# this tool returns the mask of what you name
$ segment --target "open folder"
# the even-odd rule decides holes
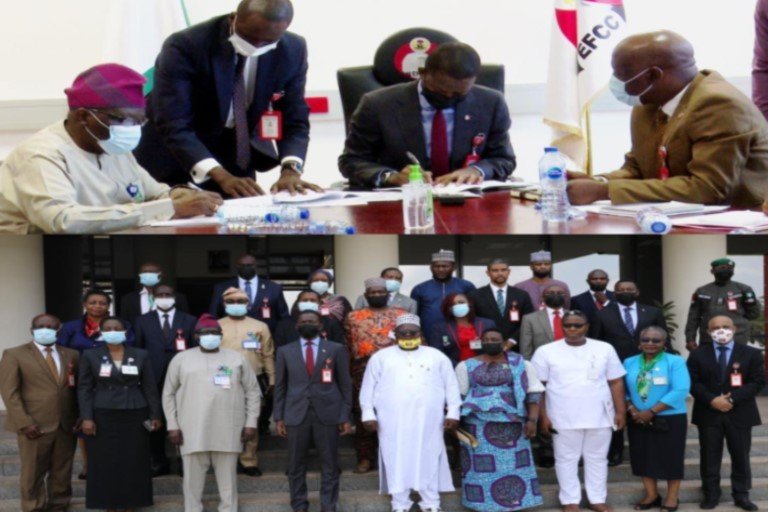
[[[675,226],[706,229],[739,229],[748,232],[753,231],[755,232],[768,230],[768,217],[761,212],[751,211],[728,211],[725,212],[707,215],[680,217],[672,220],[672,224]]]

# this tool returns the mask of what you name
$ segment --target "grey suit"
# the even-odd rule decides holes
[[[412,314],[417,314],[417,305],[416,301],[405,295],[398,292],[394,296],[392,300],[388,305],[395,308],[400,308],[406,310]],[[363,295],[360,295],[355,302],[354,309],[356,310],[365,308],[369,306],[367,301]]]
[[[520,335],[520,353],[526,360],[530,360],[537,348],[554,340],[554,336],[548,314],[548,310],[544,309],[523,316],[522,321]]]
[[[341,343],[316,339],[313,343],[319,343],[312,376],[308,375],[302,347],[303,339],[278,348],[276,362],[276,380],[274,394],[274,419],[285,423],[288,436],[289,468],[288,473],[292,510],[308,510],[306,476],[306,455],[313,439],[321,458],[321,484],[320,488],[321,510],[330,512],[335,511],[339,493],[338,447],[339,425],[350,421],[352,398],[352,390],[348,353]],[[322,377],[323,369],[330,369],[332,376],[330,383],[324,383]]]

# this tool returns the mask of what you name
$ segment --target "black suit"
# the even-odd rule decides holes
[[[762,424],[755,398],[765,385],[764,363],[762,353],[754,348],[734,343],[733,351],[726,367],[726,376],[722,378],[715,344],[702,345],[690,354],[687,363],[691,379],[691,393],[694,398],[692,423],[698,426],[701,451],[700,470],[705,498],[715,500],[720,498],[720,473],[724,438],[732,461],[731,481],[733,498],[738,499],[747,499],[751,483],[749,453],[751,446],[751,427]],[[710,406],[712,399],[729,392],[734,406],[729,412],[723,413]],[[742,375],[742,387],[732,387],[730,377],[736,367]]]
[[[388,87],[366,94],[352,116],[343,154],[338,159],[339,169],[353,186],[369,188],[374,187],[378,176],[382,170],[399,171],[410,162],[405,152],[411,151],[428,170],[431,166],[422,123],[417,81]],[[457,105],[454,112],[453,142],[450,151],[450,171],[465,167],[465,158],[471,154],[475,139],[482,135],[482,140],[476,150],[480,160],[473,165],[482,169],[487,179],[506,180],[515,169],[516,161],[508,133],[511,123],[509,112],[502,94],[492,89],[477,85],[471,88],[466,98]]]
[[[147,116],[150,121],[145,128],[136,155],[139,162],[159,181],[174,184],[189,182],[192,167],[206,158],[214,158],[235,176],[253,176],[253,170],[266,171],[276,166],[285,155],[305,159],[309,137],[309,109],[304,98],[307,67],[307,52],[305,39],[287,31],[275,49],[259,57],[254,96],[247,113],[251,137],[251,162],[248,170],[237,167],[234,130],[225,127],[232,104],[235,79],[236,54],[230,41],[230,22],[228,16],[219,16],[171,35],[165,42],[156,62],[153,90],[148,99]],[[259,121],[275,94],[282,95],[272,106],[283,114],[283,138],[275,144],[259,136]],[[215,189],[210,181],[206,184]]]
[[[575,296],[571,297],[570,308],[575,310],[579,310],[585,313],[588,317],[590,323],[594,323],[596,315],[599,311],[596,304],[591,291],[589,290]],[[604,293],[609,301],[614,301],[614,294],[610,291],[605,291]]]
[[[487,318],[493,321],[496,327],[501,330],[506,339],[513,339],[519,343],[520,329],[523,316],[534,311],[529,294],[523,290],[512,286],[506,286],[506,300],[503,315],[497,304],[494,290],[489,284],[469,292],[469,296],[475,301],[475,312],[477,316]],[[512,320],[513,310],[517,310],[517,322]]]
[[[277,325],[280,320],[289,316],[289,310],[283,294],[282,286],[263,277],[259,276],[255,299],[249,306],[247,315],[267,324],[272,334],[275,330]],[[208,312],[218,318],[225,316],[222,295],[229,287],[238,288],[239,284],[238,278],[234,278],[215,285]],[[270,318],[263,318],[263,307],[266,303],[270,309]]]
[[[142,315],[140,290],[134,290],[122,296],[118,302],[119,317],[134,324],[136,319]],[[188,302],[186,297],[183,293],[175,292],[175,307],[178,311],[189,312]]]

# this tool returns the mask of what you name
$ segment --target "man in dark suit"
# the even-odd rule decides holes
[[[172,286],[160,284],[154,288],[156,309],[138,317],[134,324],[137,347],[147,350],[158,386],[158,392],[161,397],[168,365],[176,354],[197,345],[193,335],[197,319],[176,307],[177,296]],[[169,474],[169,461],[166,453],[165,440],[167,431],[165,426],[150,434],[153,476]]]
[[[598,311],[603,309],[614,299],[613,292],[606,290],[609,282],[609,276],[604,270],[596,269],[589,273],[586,280],[589,286],[588,290],[571,298],[571,309],[579,310],[583,312],[588,316],[590,324],[594,324],[596,315]]]
[[[321,316],[316,311],[304,311],[298,315],[297,326],[301,339],[278,349],[276,363],[276,381],[274,395],[274,415],[278,436],[287,437],[289,457],[288,473],[292,508],[295,512],[306,512],[309,508],[306,480],[306,456],[312,440],[320,454],[321,462],[320,509],[324,511],[335,511],[339,493],[338,438],[351,432],[352,387],[349,366],[349,354],[341,343],[336,343],[320,339]]]
[[[141,285],[141,289],[132,291],[124,295],[120,298],[119,305],[120,317],[133,325],[138,317],[147,313],[155,309],[155,289],[162,280],[163,276],[162,269],[158,264],[150,262],[140,264],[138,277]],[[180,293],[175,293],[175,306],[178,311],[188,312],[188,304],[186,296]]]
[[[353,186],[366,188],[400,186],[408,182],[410,160],[406,152],[414,154],[425,168],[430,170],[437,183],[479,183],[485,180],[506,180],[516,167],[516,160],[508,134],[512,122],[502,93],[474,84],[480,69],[480,57],[470,46],[457,42],[443,44],[427,58],[419,81],[391,86],[366,94],[353,114],[344,150],[338,161],[339,169]]]
[[[61,512],[68,510],[72,494],[71,478],[75,446],[74,429],[78,418],[75,379],[78,372],[79,355],[77,351],[56,345],[56,333],[61,325],[59,319],[51,315],[41,314],[34,318],[31,325],[32,341],[4,351],[0,365],[0,394],[7,409],[6,428],[17,435],[21,467],[19,487],[22,512],[43,511]]]
[[[613,346],[622,362],[629,357],[639,353],[639,335],[645,327],[656,326],[666,329],[666,322],[663,312],[658,308],[651,306],[639,304],[635,301],[639,295],[639,290],[634,282],[628,281],[618,281],[614,288],[614,300],[596,314],[595,319],[590,328],[590,337],[599,340],[607,342]],[[609,466],[619,465],[623,460],[624,430],[614,431],[608,455]]]
[[[319,188],[301,180],[309,136],[309,110],[304,98],[307,67],[306,41],[300,36],[286,31],[293,18],[293,7],[290,0],[242,0],[235,13],[214,18],[171,35],[164,44],[155,66],[154,87],[148,100],[147,115],[149,120],[136,153],[137,159],[157,180],[172,184],[182,184],[192,180],[202,187],[236,197],[251,196],[264,193],[254,180],[254,171],[266,171],[281,165],[281,175],[271,190],[288,190],[292,192]]]
[[[751,428],[762,424],[755,398],[765,385],[764,363],[762,353],[754,348],[734,342],[735,325],[730,317],[721,315],[711,318],[708,323],[709,334],[713,340],[714,344],[704,345],[690,353],[687,363],[691,379],[691,394],[694,398],[692,421],[698,428],[701,451],[700,468],[704,498],[700,505],[701,509],[713,509],[718,505],[721,493],[720,476],[724,438],[727,444],[732,464],[731,476],[732,494],[736,506],[749,511],[757,510],[757,506],[748,499],[751,486],[751,472],[749,454],[751,446]]]
[[[494,259],[488,264],[486,273],[490,280],[489,284],[469,292],[469,296],[475,301],[475,312],[477,316],[493,320],[496,326],[503,334],[506,339],[514,339],[519,345],[520,337],[520,328],[523,316],[534,311],[533,306],[526,291],[507,285],[510,272],[508,263],[501,259]]]

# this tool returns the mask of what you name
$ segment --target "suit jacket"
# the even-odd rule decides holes
[[[83,317],[73,320],[64,323],[58,333],[57,338],[57,344],[69,348],[74,349],[81,353],[85,350],[95,348],[102,347],[106,344],[101,338],[101,334],[97,333],[91,337],[87,336],[84,330],[85,322],[85,317]],[[126,334],[126,346],[133,346],[135,343],[135,337],[133,329],[129,322],[125,320]]]
[[[273,334],[273,338],[276,350],[281,347],[300,340],[300,336],[296,328],[296,320],[292,315],[281,320],[278,324]],[[320,336],[322,339],[338,343],[342,343],[335,340],[345,340],[343,325],[331,316],[325,316],[321,318],[322,326]]]
[[[405,295],[398,292],[394,296],[392,302],[388,305],[391,307],[403,309],[412,314],[417,314],[418,306],[416,301]],[[368,303],[364,295],[360,295],[356,300],[354,307],[355,310],[362,309],[368,307]]]
[[[178,332],[180,330],[186,342],[187,349],[197,346],[193,336],[197,321],[196,317],[182,311],[176,310],[171,325],[171,333],[170,338],[165,338],[162,329],[161,311],[151,311],[138,317],[135,324],[136,346],[147,351],[155,378],[160,390],[164,382],[168,366],[173,358],[177,353],[175,342]]]
[[[657,124],[658,107],[650,105],[637,107],[632,111],[631,124],[632,150],[625,156],[625,162],[621,169],[605,175],[609,180],[609,196],[614,204],[650,201],[678,201],[708,204],[728,204],[742,208],[754,207],[762,204],[768,184],[768,123],[752,101],[729,83],[716,71],[702,70],[691,83],[670,119],[662,136]],[[665,180],[657,179],[660,166],[659,146],[666,146],[669,177]]]
[[[588,290],[571,298],[570,308],[574,310],[579,310],[583,312],[588,316],[590,323],[594,323],[596,314],[597,314],[598,310],[590,290]],[[614,301],[614,296],[613,292],[606,290],[605,293],[609,301]]]
[[[451,361],[454,367],[460,362],[460,349],[458,343],[458,329],[456,321],[452,320],[439,322],[434,325],[432,334],[429,340],[429,345],[443,352]],[[472,324],[479,339],[486,330],[495,327],[494,321],[486,318],[476,317]]]
[[[431,166],[422,123],[417,81],[391,86],[368,93],[361,100],[350,121],[350,126],[343,153],[338,160],[339,169],[353,186],[372,188],[380,171],[387,170],[399,171],[410,162],[405,153],[411,151],[428,170]],[[475,85],[455,109],[452,147],[450,153],[450,169],[455,170],[465,167],[464,160],[472,151],[473,137],[482,134],[486,136],[476,150],[481,159],[474,165],[483,169],[487,179],[506,180],[516,167],[516,160],[508,134],[511,123],[509,112],[502,94],[486,87]]]
[[[639,335],[644,328],[650,326],[658,326],[667,329],[665,318],[661,309],[655,307],[637,303],[637,320],[634,333],[630,335],[623,320],[623,314],[619,308],[623,307],[616,302],[612,302],[597,314],[595,320],[590,326],[589,337],[610,343],[614,348],[622,361],[639,353]]]
[[[258,287],[255,300],[249,307],[247,315],[251,317],[264,322],[269,326],[270,332],[274,332],[277,325],[280,320],[289,316],[289,310],[283,294],[282,286],[263,277],[258,276]],[[225,290],[231,287],[237,288],[239,283],[238,278],[234,278],[215,285],[209,308],[209,313],[219,318],[225,316],[222,295]],[[265,299],[271,310],[269,318],[263,318],[262,309]]]
[[[352,403],[352,388],[349,364],[349,354],[342,343],[320,340],[313,376],[309,376],[304,362],[300,340],[279,348],[277,352],[273,418],[277,421],[284,421],[287,426],[295,426],[302,423],[309,407],[313,408],[320,422],[326,425],[333,425],[349,422]],[[331,383],[322,383],[322,370],[328,366],[333,371]]]
[[[746,428],[761,424],[761,420],[755,398],[765,385],[764,364],[762,353],[756,349],[745,345],[735,344],[729,361],[725,379],[720,380],[720,370],[715,349],[712,344],[706,344],[690,353],[687,363],[691,379],[691,394],[694,398],[692,417],[692,423],[701,426],[714,425],[721,415],[727,415],[734,426],[741,428]],[[730,412],[723,413],[711,407],[710,402],[719,395],[730,392],[734,407]],[[730,384],[730,375],[737,363],[742,376],[743,386],[733,389]]]
[[[141,301],[140,290],[135,290],[123,295],[120,299],[119,304],[120,318],[135,324],[137,318],[142,315],[141,308]],[[188,302],[186,297],[183,293],[176,292],[175,297],[175,309],[178,311],[189,312]]]
[[[547,310],[543,309],[529,314],[523,317],[520,331],[519,350],[524,359],[530,361],[536,349],[543,345],[554,341],[554,334],[549,319]]]
[[[140,163],[159,181],[170,183],[187,183],[193,166],[204,159],[215,158],[231,172],[241,176],[252,175],[253,169],[238,169],[234,167],[234,143],[225,128],[233,97],[236,57],[230,38],[230,22],[228,16],[219,16],[171,35],[164,44],[155,64],[154,87],[148,99],[147,116],[150,121],[144,130],[136,155]],[[287,31],[275,49],[259,57],[254,97],[248,111],[252,148],[266,157],[261,165],[256,161],[257,170],[266,171],[278,164],[282,157],[291,156],[305,159],[309,137],[309,109],[304,99],[307,65],[307,52],[305,39]],[[274,94],[282,94],[281,98],[273,103],[274,108],[283,114],[283,137],[277,144],[277,152],[272,143],[259,137],[259,121]]]
[[[94,420],[94,409],[106,409],[129,410],[148,407],[150,418],[159,419],[163,417],[158,390],[147,351],[137,348],[125,346],[124,350],[123,367],[130,363],[138,367],[138,375],[127,375],[122,373],[110,359],[108,348],[102,347],[85,351],[81,356],[78,387],[78,397],[81,419]],[[100,368],[103,362],[109,362],[111,366],[110,377],[100,377]]]
[[[0,393],[7,409],[5,425],[10,432],[17,432],[23,428],[36,424],[42,432],[51,432],[60,427],[65,431],[71,432],[75,425],[78,417],[76,387],[69,387],[69,374],[77,375],[80,357],[77,351],[57,346],[61,364],[58,381],[55,380],[43,356],[32,341],[23,345],[5,350],[0,361]]]
[[[469,296],[475,301],[475,311],[478,316],[490,319],[494,322],[496,327],[502,331],[506,339],[513,339],[519,342],[522,317],[534,311],[529,295],[523,290],[507,285],[506,294],[506,301],[503,315],[499,310],[494,292],[489,284],[469,292]],[[509,312],[516,308],[518,312],[518,321],[512,322]]]

